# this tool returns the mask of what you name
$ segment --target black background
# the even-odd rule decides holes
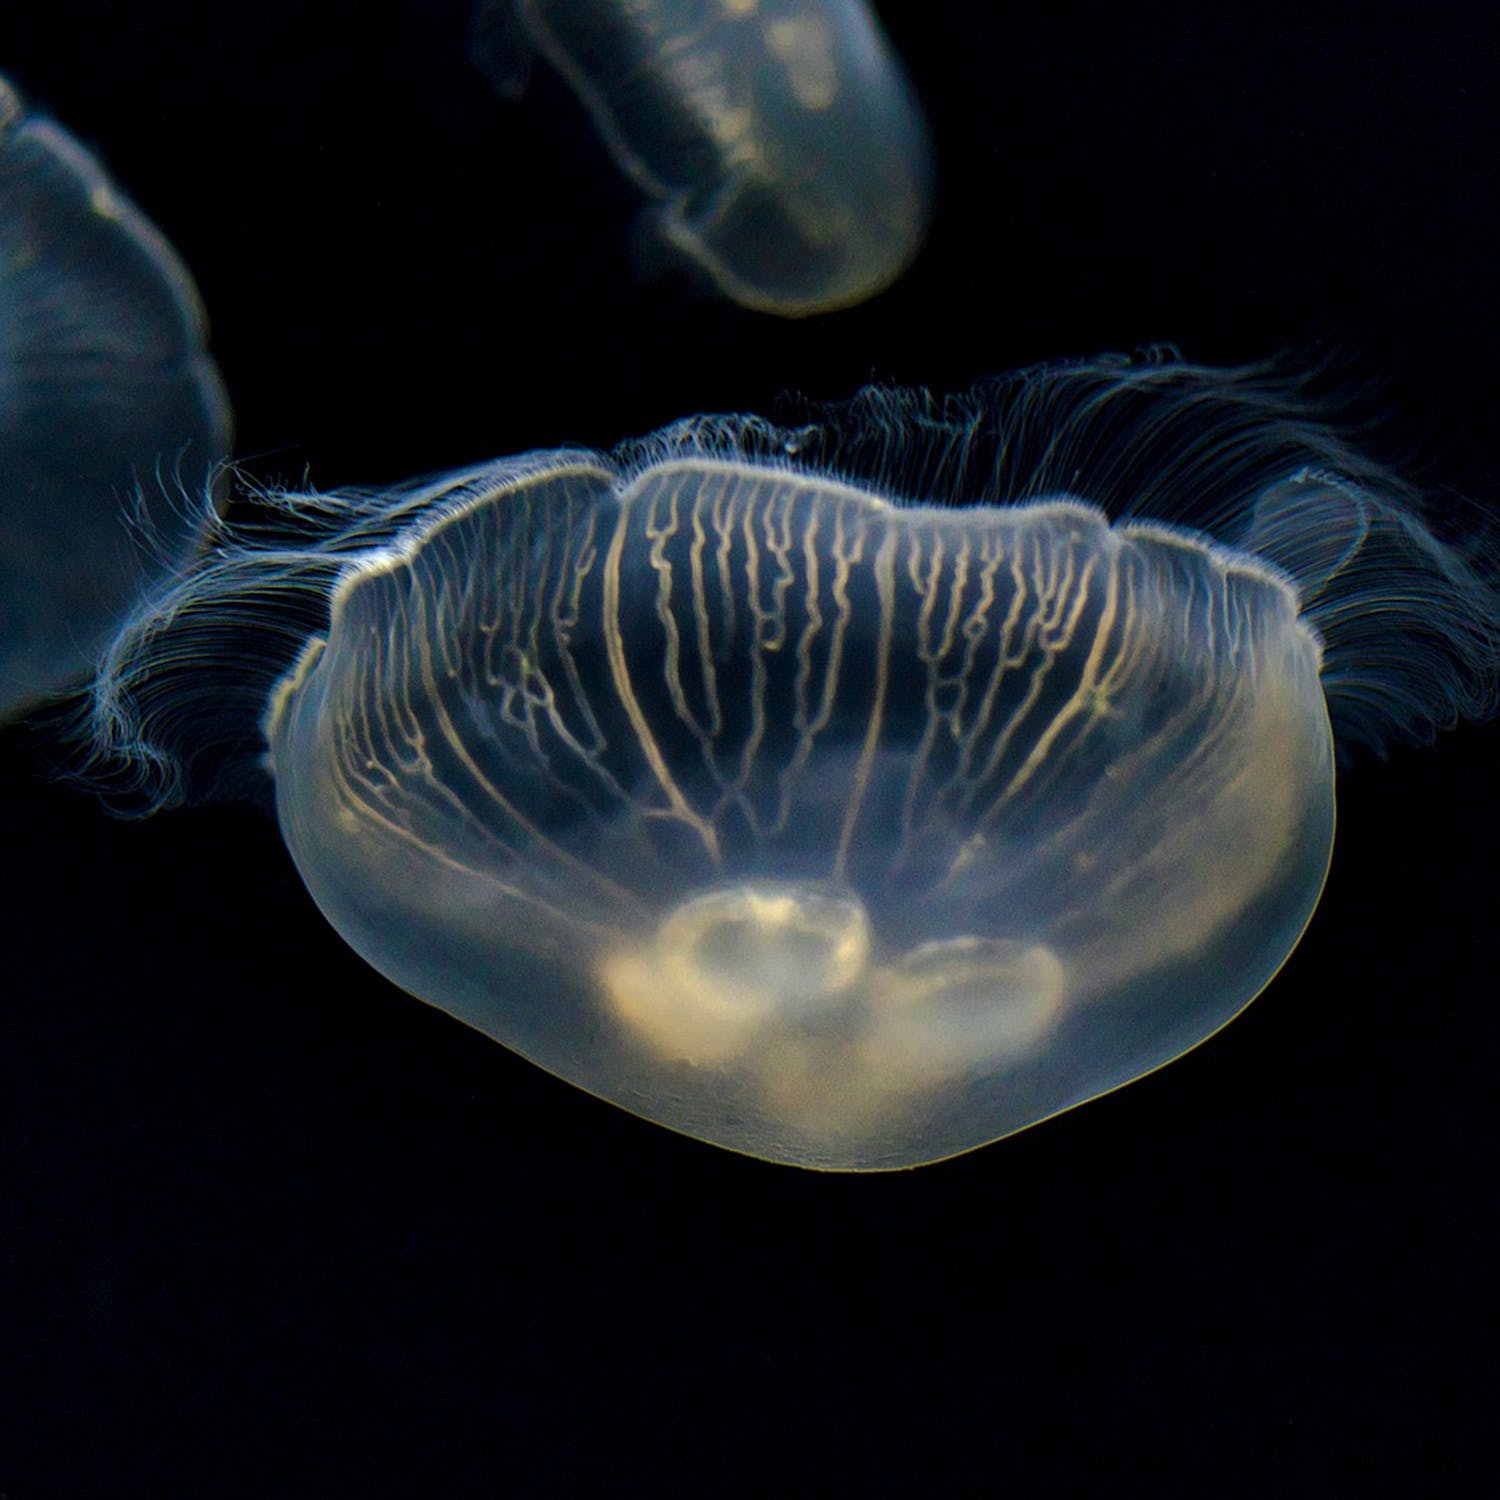
[[[5,882],[0,1020],[0,1491],[7,1500],[721,1492],[1290,1495],[1404,1494],[1410,1461],[1430,1494],[1492,1487],[1493,1362],[1496,732],[1491,726],[1356,766],[1340,780],[1340,846],[1320,913],[1275,985],[1228,1031],[1152,1078],[998,1146],[908,1175],[841,1179],[764,1165],[676,1137],[578,1093],[378,979],[328,928],[303,891],[269,818],[231,806],[124,824],[41,774],[46,745],[34,729],[0,735]],[[0,68],[101,154],[196,271],[239,420],[238,450],[261,475],[369,485],[565,440],[605,445],[695,410],[768,410],[784,389],[837,398],[874,376],[950,389],[1022,362],[1169,340],[1209,363],[1338,345],[1354,374],[1381,378],[1389,439],[1428,482],[1495,498],[1500,23],[1486,3],[885,4],[882,11],[928,102],[941,170],[939,209],[924,257],[894,291],[848,314],[787,324],[741,311],[633,266],[634,201],[554,77],[507,107],[465,63],[463,3],[8,0],[0,20]]]

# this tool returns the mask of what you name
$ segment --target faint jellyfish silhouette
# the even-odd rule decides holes
[[[316,902],[355,949],[395,982],[594,1094],[693,1136],[771,1160],[840,1170],[914,1166],[988,1143],[1139,1077],[1208,1038],[1260,992],[1296,944],[1320,896],[1333,841],[1335,742],[1379,744],[1493,709],[1500,662],[1495,552],[1451,543],[1408,487],[1344,445],[1294,383],[1257,371],[1218,371],[1156,356],[1036,368],[942,403],[917,392],[870,391],[791,430],[743,416],[692,419],[614,453],[540,452],[381,495],[271,496],[257,534],[225,532],[197,571],[146,605],[122,634],[98,682],[94,740],[161,803],[212,789],[266,748],[283,835]]]
[[[146,570],[185,561],[201,521],[196,507],[174,499],[174,491],[198,495],[227,450],[230,413],[218,375],[204,349],[205,323],[198,295],[186,270],[162,236],[113,185],[95,159],[55,123],[28,113],[15,89],[0,76],[0,527],[6,542],[0,561],[0,718],[20,712],[85,671],[134,602]]]
[[[733,300],[756,310],[791,316],[830,311],[864,301],[892,283],[917,254],[929,216],[932,172],[926,128],[912,88],[865,0],[497,0],[480,0],[473,27],[475,60],[503,94],[518,96],[537,52],[556,67],[582,101],[619,168],[659,205],[659,233]]]

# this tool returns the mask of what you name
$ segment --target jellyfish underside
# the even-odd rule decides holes
[[[552,62],[580,98],[619,168],[656,204],[659,233],[725,295],[752,309],[790,316],[830,311],[865,300],[891,283],[917,253],[928,218],[931,171],[925,125],[907,79],[864,0],[567,0],[484,0],[477,13],[475,58],[504,92],[515,93],[531,50]]]
[[[1316,903],[1332,847],[1333,761],[1316,644],[1286,583],[1255,561],[1152,526],[1113,527],[1092,507],[1067,499],[1013,508],[898,508],[864,492],[748,464],[683,459],[630,478],[586,462],[482,487],[413,543],[362,561],[337,587],[329,626],[278,689],[269,728],[280,821],[305,881],[338,930],[375,966],[402,985],[585,1089],[676,1129],[757,1156],[823,1168],[881,1168],[929,1162],[998,1138],[1148,1071],[1208,1036],[1251,999],[1288,955]]]
[[[169,244],[111,183],[96,161],[56,124],[28,114],[17,93],[0,76],[0,524],[6,543],[0,562],[0,719],[27,708],[89,667],[153,569],[178,567],[190,551],[202,513],[174,496],[204,493],[212,467],[228,449],[229,409],[216,372],[204,350],[205,324],[196,289]]]

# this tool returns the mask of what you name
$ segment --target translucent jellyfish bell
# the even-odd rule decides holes
[[[226,536],[212,561],[132,622],[102,679],[96,717],[102,748],[130,756],[169,798],[233,767],[243,740],[205,705],[261,704],[280,826],[309,889],[340,933],[392,980],[587,1090],[690,1135],[775,1161],[849,1170],[917,1165],[992,1141],[1139,1077],[1203,1041],[1251,1000],[1290,954],[1319,900],[1334,835],[1334,736],[1376,742],[1493,708],[1500,647],[1495,561],[1442,542],[1414,495],[1319,424],[1293,387],[1249,372],[1109,360],[1031,370],[942,404],[919,393],[871,392],[792,431],[747,418],[697,419],[614,453],[536,453],[384,496],[288,497],[263,538]],[[320,517],[312,545],[279,545],[274,534],[309,505]]]
[[[791,316],[829,311],[862,301],[888,286],[914,257],[927,227],[932,172],[926,129],[909,82],[865,0],[481,0],[475,23],[475,58],[505,94],[517,94],[534,51],[554,65],[582,100],[618,166],[661,207],[660,232],[731,299],[753,309]]]
[[[204,351],[205,321],[194,284],[169,244],[110,181],[94,158],[56,124],[28,113],[16,91],[0,76],[0,534],[0,719],[23,709],[86,670],[134,601],[148,567],[174,567],[190,551],[202,518],[196,505],[174,503],[173,493],[199,496],[228,445],[229,409],[216,370]]]

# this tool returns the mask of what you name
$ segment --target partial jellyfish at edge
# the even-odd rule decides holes
[[[473,24],[472,56],[503,95],[519,96],[536,54],[553,64],[581,100],[616,164],[657,207],[652,219],[661,235],[727,297],[751,309],[792,317],[831,311],[863,301],[890,286],[917,254],[929,219],[933,170],[926,126],[909,79],[865,0],[480,0]]]
[[[0,720],[21,713],[87,672],[155,570],[174,571],[193,550],[202,521],[194,502],[228,451],[231,414],[217,371],[205,350],[206,320],[190,274],[160,233],[116,187],[95,158],[55,122],[29,111],[16,89],[0,75],[0,534]]]
[[[344,938],[386,977],[589,1092],[694,1137],[775,1162],[854,1171],[920,1165],[997,1140],[1151,1072],[1220,1029],[1272,979],[1312,917],[1332,854],[1335,756],[1493,712],[1500,669],[1500,574],[1493,542],[1348,446],[1297,381],[1262,370],[1216,370],[1157,355],[1036,367],[948,399],[875,388],[791,428],[744,416],[693,418],[615,450],[533,452],[387,492],[261,495],[258,519],[230,529],[191,574],[147,603],[119,636],[98,683],[91,725],[95,759],[157,805],[248,787],[272,793],[286,842],[313,897]]]

